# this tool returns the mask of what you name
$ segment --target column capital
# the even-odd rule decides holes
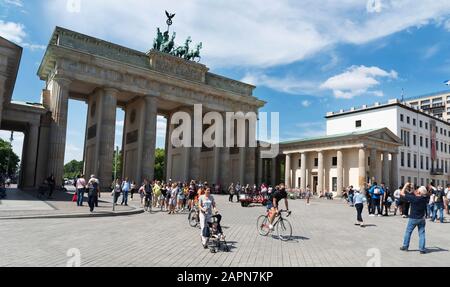
[[[109,87],[105,87],[104,86],[103,91],[108,94],[117,95],[119,92],[119,90],[115,88]]]
[[[60,75],[56,75],[50,80],[57,82],[58,84],[59,85],[63,87],[68,87],[72,82],[73,81],[64,76]]]

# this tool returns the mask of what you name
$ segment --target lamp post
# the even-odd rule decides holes
[[[116,147],[115,157],[114,162],[115,160],[114,167],[114,171],[113,188],[113,211],[115,211],[115,204],[116,206],[115,199],[115,181],[117,178],[117,168],[118,158],[119,148],[117,145]]]
[[[8,153],[8,159],[6,169],[6,174],[8,180],[9,177],[9,168],[11,156],[12,149],[12,145],[14,138],[14,131],[11,131],[10,142],[10,149]]]

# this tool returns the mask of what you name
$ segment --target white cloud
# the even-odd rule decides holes
[[[263,86],[279,91],[290,94],[309,94],[313,93],[317,91],[318,84],[311,81],[301,80],[289,75],[282,77],[277,77],[269,76],[259,72],[254,73],[247,73],[243,79],[240,80],[243,82],[258,86]]]
[[[431,46],[426,49],[425,50],[423,54],[423,58],[426,59],[432,58],[434,56],[438,53],[440,49],[440,45],[438,44],[436,44]]]
[[[18,7],[24,7],[22,0],[3,0],[4,3],[8,5],[12,5]]]
[[[393,70],[389,72],[383,70],[377,67],[356,66],[352,66],[343,73],[330,78],[321,85],[320,88],[326,90],[332,90],[334,95],[336,98],[351,99],[356,96],[364,94],[372,94],[376,96],[383,96],[382,91],[374,91],[370,89],[380,84],[378,78],[397,79],[399,74]]]
[[[11,41],[16,43],[21,44],[26,36],[25,27],[23,24],[19,23],[10,22],[6,22],[2,20],[0,20],[0,36],[1,36]]]
[[[210,66],[253,66],[264,67],[290,63],[302,60],[337,44],[346,43],[363,44],[412,27],[418,27],[447,17],[450,13],[450,1],[439,1],[431,0],[417,1],[409,0],[373,1],[373,6],[364,1],[357,0],[337,1],[281,1],[259,0],[237,1],[212,1],[202,0],[190,1],[160,0],[156,1],[138,0],[129,0],[125,10],[122,0],[98,0],[82,1],[78,13],[70,13],[66,11],[66,1],[52,0],[42,5],[47,14],[42,18],[54,25],[60,25],[111,41],[144,51],[151,48],[155,27],[165,28],[164,9],[176,13],[172,30],[177,32],[177,42],[181,44],[189,34],[195,42],[203,42],[202,61]],[[368,13],[368,8],[373,11],[378,13]]]
[[[21,46],[23,46],[23,47],[28,49],[32,51],[41,50],[45,50],[47,47],[44,45],[34,44],[26,43],[22,43]]]
[[[311,106],[311,102],[307,100],[302,101],[302,106],[306,108]]]

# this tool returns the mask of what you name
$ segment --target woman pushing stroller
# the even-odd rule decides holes
[[[198,204],[200,212],[200,220],[201,234],[202,244],[205,249],[209,248],[208,247],[208,241],[211,236],[211,232],[210,223],[213,230],[214,234],[220,236],[219,238],[223,238],[222,227],[221,229],[220,222],[222,217],[218,212],[216,208],[216,204],[214,198],[211,194],[210,188],[207,188],[204,195],[200,196],[199,199]],[[213,224],[213,218],[217,219]]]

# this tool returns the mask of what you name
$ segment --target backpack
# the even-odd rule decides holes
[[[381,195],[381,191],[379,187],[376,187],[374,190],[374,194],[377,195]]]
[[[95,180],[93,183],[92,181],[92,185],[89,191],[89,195],[93,195],[97,194],[98,188],[98,184]]]

